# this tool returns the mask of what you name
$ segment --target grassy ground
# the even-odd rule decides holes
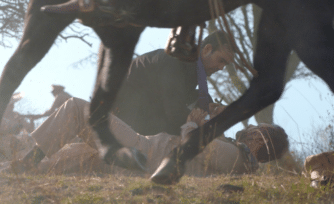
[[[184,176],[181,180],[179,184],[171,186],[163,186],[154,184],[146,178],[140,177],[131,177],[119,175],[85,176],[44,176],[1,174],[0,175],[0,203],[31,203],[35,204],[46,203],[76,203],[80,204],[103,203],[232,203],[334,203],[334,190],[327,187],[320,189],[309,188],[310,180],[301,176],[281,175],[272,176],[264,175],[254,175],[237,177],[233,176],[220,176],[205,178],[201,178]],[[227,184],[243,187],[234,189],[222,187]]]

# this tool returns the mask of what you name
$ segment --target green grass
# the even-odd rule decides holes
[[[319,189],[310,188],[310,180],[301,176],[283,174],[276,175],[250,175],[234,177],[221,175],[213,177],[203,178],[184,176],[178,184],[171,186],[164,186],[155,184],[151,182],[146,178],[140,177],[130,177],[119,175],[104,175],[104,177],[82,176],[44,176],[0,174],[0,203],[27,203],[31,204],[56,203],[74,204],[131,203],[230,203],[304,203],[334,203],[334,190],[325,186]],[[234,192],[223,190],[220,186],[227,184],[243,187],[243,192]]]

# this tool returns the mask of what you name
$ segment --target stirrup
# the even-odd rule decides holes
[[[101,0],[97,2],[95,1],[97,0],[78,0],[78,3],[80,12],[91,12],[95,10],[95,9],[99,9],[101,12],[114,14],[117,15],[114,7],[113,6],[112,2],[109,1],[111,0]]]
[[[189,26],[180,26],[176,28],[173,28],[167,42],[167,44],[165,48],[165,51],[167,54],[177,58],[180,60],[185,61],[192,62],[197,60],[199,53],[200,45],[202,40],[203,28],[205,27],[205,23],[203,23],[200,27],[200,31],[197,44],[196,45],[195,39],[196,29],[197,25]]]

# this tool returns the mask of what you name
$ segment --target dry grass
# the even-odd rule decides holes
[[[228,203],[232,204],[241,203],[315,203],[334,203],[334,190],[327,186],[317,189],[310,187],[310,180],[300,175],[303,161],[301,161],[294,154],[289,152],[279,160],[262,165],[255,175],[236,176],[222,175],[204,178],[184,176],[177,185],[169,186],[156,185],[148,180],[149,174],[144,177],[136,176],[126,176],[119,173],[83,176],[83,175],[62,176],[46,175],[31,175],[27,174],[19,175],[0,173],[0,204],[24,203],[31,204],[47,204],[51,203],[78,204],[129,203],[221,203]],[[226,184],[242,187],[245,190],[236,192],[222,189],[221,186]]]
[[[254,175],[237,177],[222,175],[214,177],[202,178],[184,176],[179,184],[172,186],[162,186],[154,184],[144,177],[131,177],[119,175],[87,176],[44,176],[0,174],[0,203],[32,203],[36,204],[49,203],[76,203],[80,204],[103,203],[334,203],[334,190],[327,187],[320,189],[314,189],[309,186],[310,182],[308,178],[283,173],[279,175]],[[240,186],[244,188],[244,192],[229,192],[218,188],[224,184]]]

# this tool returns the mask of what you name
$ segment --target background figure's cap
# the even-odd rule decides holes
[[[52,86],[51,84],[52,89],[52,93],[54,91],[62,91],[66,88],[65,87],[61,85],[57,85],[53,84]]]

